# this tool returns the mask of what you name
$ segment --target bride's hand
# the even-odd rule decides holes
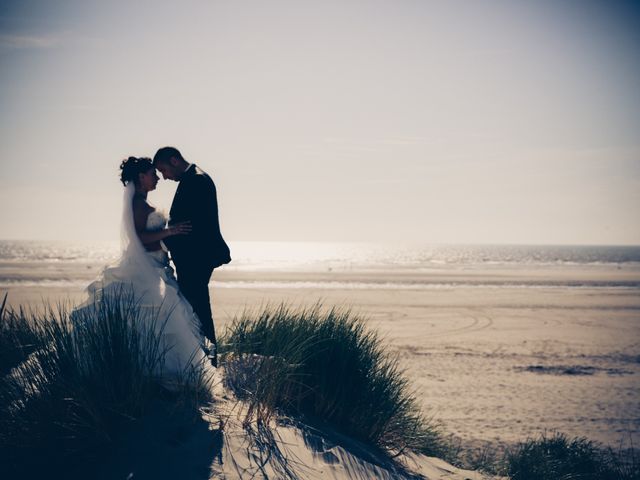
[[[169,236],[178,235],[188,235],[192,230],[191,222],[187,221],[183,222],[177,223],[171,226],[167,229]]]

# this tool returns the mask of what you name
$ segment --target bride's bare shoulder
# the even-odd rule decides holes
[[[155,209],[148,204],[144,198],[134,198],[132,205],[134,221],[135,226],[137,231],[141,231],[145,229],[148,216]]]
[[[155,208],[148,204],[145,198],[139,197],[134,197],[132,201],[132,206],[135,213],[145,213],[147,214],[155,210]]]

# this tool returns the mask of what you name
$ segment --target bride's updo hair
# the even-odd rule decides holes
[[[127,159],[122,161],[120,165],[120,178],[124,186],[126,186],[127,182],[132,181],[136,184],[138,181],[138,175],[141,173],[145,173],[154,168],[151,159],[146,157],[134,157],[132,156]]]

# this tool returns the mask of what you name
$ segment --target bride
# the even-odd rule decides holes
[[[167,252],[163,249],[162,240],[172,235],[188,235],[192,228],[187,222],[167,227],[167,218],[147,202],[147,194],[156,188],[159,179],[150,159],[130,157],[121,163],[120,167],[124,193],[121,229],[122,255],[115,266],[105,268],[99,278],[87,287],[89,298],[79,309],[89,309],[106,296],[113,295],[117,298],[124,291],[132,293],[136,307],[151,314],[148,318],[154,317],[154,327],[161,340],[166,352],[162,374],[181,374],[191,367],[209,369],[209,363],[202,348],[204,341],[199,331],[199,322],[191,306],[180,292],[169,261]]]

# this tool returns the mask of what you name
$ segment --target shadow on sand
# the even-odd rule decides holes
[[[223,436],[220,429],[212,429],[212,424],[206,421],[199,412],[188,406],[176,405],[165,400],[159,400],[154,403],[144,417],[134,421],[124,429],[113,442],[112,447],[103,452],[103,456],[79,468],[66,477],[75,479],[88,478],[99,480],[115,479],[130,480],[167,480],[171,479],[192,480],[208,480],[213,474],[213,465],[222,461]]]
[[[338,433],[326,426],[316,428],[289,417],[281,417],[267,425],[262,422],[252,422],[239,427],[242,433],[230,431],[225,433],[229,436],[230,443],[225,448],[226,472],[231,474],[231,478],[272,478],[291,480],[303,478],[320,478],[335,466],[342,478],[361,479],[388,479],[425,480],[424,476],[410,472],[406,467],[381,451]],[[243,438],[239,442],[233,438]]]

